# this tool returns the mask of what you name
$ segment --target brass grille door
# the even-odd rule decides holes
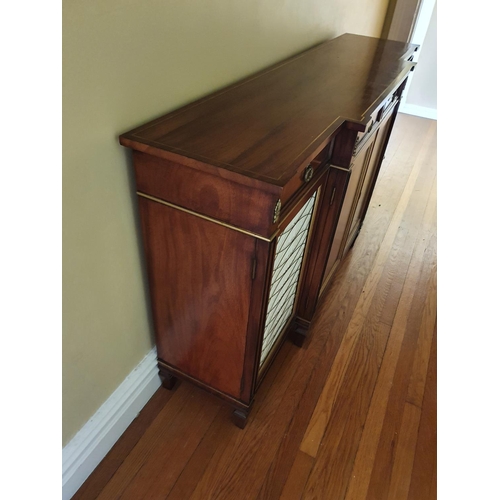
[[[263,339],[260,361],[261,367],[271,352],[293,312],[299,278],[316,197],[316,191],[296,215],[278,238],[277,243],[272,275]]]

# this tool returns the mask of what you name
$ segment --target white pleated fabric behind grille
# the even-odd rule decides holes
[[[316,196],[316,191],[305,204],[278,238],[272,276],[260,361],[261,367],[281,333],[292,313],[296,295],[299,277]]]

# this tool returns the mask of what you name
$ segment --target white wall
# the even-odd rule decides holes
[[[429,2],[425,2],[422,8],[412,42],[422,44],[418,53],[418,63],[411,79],[408,83],[408,88],[406,94],[406,98],[401,108],[402,112],[435,119],[437,118],[437,3],[434,4],[430,20],[424,9],[429,8]],[[425,25],[429,19],[427,30],[425,32]],[[423,41],[419,38],[425,33]]]

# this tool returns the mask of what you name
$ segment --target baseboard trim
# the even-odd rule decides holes
[[[437,109],[429,108],[412,104],[406,103],[399,108],[399,112],[412,115],[430,119],[437,120]]]
[[[76,492],[109,451],[152,396],[161,385],[161,381],[158,374],[156,348],[153,348],[145,357],[66,446],[62,449],[62,466],[63,500],[69,500]]]

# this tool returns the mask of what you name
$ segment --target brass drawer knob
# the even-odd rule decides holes
[[[314,173],[314,170],[312,166],[310,165],[309,164],[305,170],[304,176],[304,180],[305,182],[309,182],[312,178]]]

